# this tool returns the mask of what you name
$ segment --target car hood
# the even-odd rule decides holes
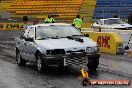
[[[43,48],[48,49],[61,49],[70,50],[74,48],[74,49],[78,50],[82,49],[86,49],[88,47],[92,47],[97,46],[96,42],[93,41],[93,40],[86,37],[82,37],[81,40],[82,38],[84,42],[80,42],[75,40],[72,40],[67,38],[53,39],[39,40],[35,40],[37,44],[37,45],[42,47],[43,45]]]

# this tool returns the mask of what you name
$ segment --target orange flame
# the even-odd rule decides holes
[[[89,75],[87,71],[84,70],[84,68],[82,68],[81,72],[82,74],[83,79],[84,78],[88,78]]]

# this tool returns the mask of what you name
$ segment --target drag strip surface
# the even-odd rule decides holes
[[[50,66],[48,71],[47,74],[39,74],[36,69],[33,63],[28,63],[26,67],[18,67],[15,61],[15,45],[14,38],[18,36],[22,32],[18,31],[0,31],[0,88],[84,88],[81,84],[82,82],[79,78],[80,74],[77,73],[79,72],[75,70],[77,69],[73,69],[69,67],[65,68],[61,68],[56,66]],[[126,69],[127,67],[128,66],[131,68],[131,62],[126,61],[122,60],[113,60],[115,59],[111,57],[109,58],[105,56],[103,56],[102,55],[100,64],[101,63],[100,67],[97,72],[98,73],[92,74],[90,74],[90,79],[131,79],[130,75],[122,74],[121,75],[120,70],[123,71],[124,72],[129,69]],[[88,86],[85,88],[132,88],[132,86]],[[118,66],[118,62],[120,63],[119,65],[120,69],[119,68],[117,72],[116,70]],[[122,68],[122,64],[128,65],[123,67]],[[116,64],[116,66],[114,69],[110,66],[115,66]],[[126,73],[131,74],[130,70]],[[125,69],[126,70],[124,71],[121,69]],[[111,71],[116,71],[115,73]],[[115,74],[118,73],[120,74]],[[113,59],[110,59],[111,58]]]

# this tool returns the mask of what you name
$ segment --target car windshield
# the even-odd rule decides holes
[[[119,19],[107,19],[109,20],[105,20],[104,23],[104,24],[108,25],[117,24],[123,24],[123,21]]]
[[[60,25],[62,26],[40,26],[36,28],[36,39],[40,39],[51,38],[60,38],[70,36],[83,36],[83,35],[80,31],[69,25],[62,25],[64,26]]]

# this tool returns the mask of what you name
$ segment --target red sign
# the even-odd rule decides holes
[[[98,36],[97,43],[99,46],[100,47],[104,47],[110,49],[109,40],[110,40],[110,36]]]

